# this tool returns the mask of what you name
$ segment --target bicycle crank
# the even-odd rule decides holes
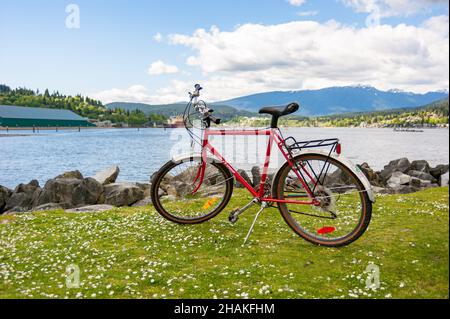
[[[255,199],[254,199],[242,208],[233,210],[230,214],[228,220],[233,224],[237,222],[239,218],[240,215],[254,205],[260,202],[259,201],[256,197]]]

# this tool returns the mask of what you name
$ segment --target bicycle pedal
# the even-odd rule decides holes
[[[238,221],[239,217],[237,214],[239,211],[240,210],[235,210],[231,212],[228,218],[228,219],[230,222],[230,223],[234,224]]]

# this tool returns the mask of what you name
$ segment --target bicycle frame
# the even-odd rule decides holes
[[[206,166],[208,152],[225,165],[239,182],[256,198],[262,202],[295,204],[310,205],[319,205],[319,203],[314,197],[313,193],[296,165],[292,162],[292,158],[287,150],[284,149],[285,143],[279,132],[279,129],[242,130],[215,130],[207,128],[204,132],[202,152],[202,164],[193,183],[200,182],[193,193],[197,192],[203,182]],[[260,186],[258,191],[244,179],[234,167],[209,143],[209,136],[268,136],[269,139],[267,147],[265,161],[263,166]],[[279,149],[306,191],[309,201],[303,201],[279,199],[264,196],[272,147],[275,142]],[[316,186],[317,182],[312,176],[302,165],[301,169]]]

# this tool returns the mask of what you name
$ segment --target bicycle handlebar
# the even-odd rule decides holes
[[[221,119],[219,118],[217,118],[211,115],[209,115],[209,118],[214,124],[219,125],[221,123]]]
[[[191,100],[191,101],[196,109],[201,113],[203,117],[202,120],[205,122],[207,127],[210,127],[211,122],[217,125],[221,124],[221,119],[213,116],[210,114],[214,111],[210,109],[209,109],[203,101],[201,107],[199,102],[197,102],[197,98],[200,97],[200,91],[203,89],[200,84],[196,84],[195,89],[193,93],[189,93]]]
[[[189,93],[191,100],[195,98],[200,96],[200,92],[203,88],[199,85],[201,84],[196,84],[195,87],[195,89],[193,93]]]

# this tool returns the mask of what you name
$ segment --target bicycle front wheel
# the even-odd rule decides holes
[[[165,218],[173,222],[184,224],[195,224],[204,222],[214,217],[222,211],[228,203],[232,195],[234,178],[226,167],[220,163],[206,163],[206,168],[204,174],[201,174],[202,159],[198,158],[187,158],[178,162],[170,161],[159,170],[152,179],[151,195],[153,203],[157,211]]]
[[[312,191],[315,204],[308,205],[281,203],[277,204],[284,219],[291,228],[300,236],[313,244],[334,247],[345,246],[356,240],[365,232],[371,219],[372,205],[364,186],[357,176],[345,165],[338,160],[319,154],[302,154],[293,159],[295,170],[286,163],[274,179],[273,192],[274,198],[306,202],[311,200],[306,189]]]

